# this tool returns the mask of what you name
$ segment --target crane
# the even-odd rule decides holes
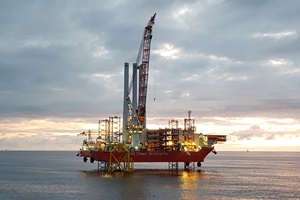
[[[147,88],[148,84],[149,64],[150,56],[150,51],[152,36],[152,31],[154,24],[156,13],[154,13],[154,14],[150,19],[145,27],[136,60],[136,65],[138,66],[139,72],[139,82],[138,103],[138,107],[136,111],[133,106],[129,95],[131,91],[132,87],[133,81],[136,77],[132,76],[128,90],[126,98],[126,100],[128,104],[129,111],[130,111],[134,119],[136,118],[138,125],[142,125],[145,126],[144,122],[145,118],[146,110]],[[140,65],[140,63],[141,58],[142,59],[142,63]]]
[[[133,72],[131,80],[128,86],[128,63],[125,63],[125,67],[124,76],[124,97],[123,122],[123,136],[124,142],[128,142],[131,140],[132,142],[132,145],[136,147],[139,142],[144,142],[144,138],[143,140],[141,134],[145,133],[146,123],[146,103],[147,95],[148,79],[149,69],[150,51],[152,36],[152,32],[156,15],[154,12],[154,15],[150,17],[150,19],[144,28],[142,37],[137,56],[136,61],[133,65]],[[132,100],[130,97],[131,91],[132,89]],[[132,137],[132,141],[131,139],[128,140],[128,137]]]
[[[137,62],[139,70],[139,85],[138,102],[137,117],[138,115],[139,124],[145,126],[144,121],[145,123],[146,105],[147,93],[148,79],[149,67],[150,53],[150,49],[152,37],[152,31],[154,24],[156,14],[155,12],[145,27],[144,32],[139,51],[137,58]],[[142,58],[142,62],[139,66],[139,59]]]

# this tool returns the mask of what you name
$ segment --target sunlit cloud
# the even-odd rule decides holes
[[[270,33],[258,33],[253,35],[253,37],[258,38],[265,38],[280,39],[282,38],[294,36],[298,34],[298,32],[296,31],[282,31],[284,32]]]
[[[273,146],[275,148],[279,148],[282,146],[288,146],[290,147],[298,145],[300,141],[300,124],[298,120],[291,118],[247,118],[225,117],[205,117],[201,118],[195,118],[197,131],[206,134],[228,134],[228,141],[223,145],[233,146],[242,146],[249,149],[255,147],[264,148]],[[82,119],[44,119],[36,120],[16,119],[16,121],[10,120],[11,121],[3,120],[0,123],[1,130],[0,135],[0,141],[2,148],[14,149],[11,145],[13,141],[17,142],[24,138],[29,146],[23,148],[35,149],[37,144],[36,140],[52,142],[50,141],[56,141],[51,145],[52,149],[61,149],[69,139],[68,149],[77,149],[80,145],[80,141],[84,138],[78,138],[77,134],[83,131],[91,130],[96,138],[98,128],[97,119],[87,121]],[[155,117],[153,118],[149,117],[148,122],[148,128],[163,128],[168,126],[168,121],[165,117],[163,121],[162,119]],[[176,118],[180,123],[183,127],[183,118]],[[183,97],[188,97],[190,93],[182,93]],[[173,119],[171,116],[169,120]]]
[[[109,79],[113,77],[115,75],[113,74],[100,74],[96,73],[92,75],[93,77],[100,78]]]
[[[45,149],[46,150],[52,149],[50,150],[75,150],[79,148],[82,138],[76,136],[81,132],[91,130],[96,137],[98,130],[98,124],[89,122],[89,120],[83,119],[64,119],[60,118],[54,119],[30,119],[14,118],[16,119],[4,120],[0,120],[0,144],[1,148],[8,149],[41,150]]]
[[[215,61],[223,61],[228,62],[229,60],[229,58],[225,57],[221,57],[214,55],[208,55],[207,57],[212,60]]]
[[[204,133],[215,134],[227,134],[230,142],[238,143],[246,139],[251,140],[258,137],[264,140],[268,140],[271,138],[278,140],[282,138],[287,138],[292,140],[293,138],[298,140],[300,136],[299,129],[300,131],[300,123],[298,120],[290,118],[252,118],[220,117],[213,117],[211,118],[205,117],[196,120],[197,129]]]
[[[30,137],[37,134],[42,133],[52,133],[58,135],[72,135],[76,134],[79,130],[84,130],[93,128],[97,130],[97,124],[91,123],[85,120],[77,119],[68,119],[70,120],[64,119],[28,119],[16,118],[9,121],[5,121],[1,120],[0,125],[2,137],[10,137],[11,134],[14,134],[14,136],[18,136],[18,134],[25,134]]]
[[[167,90],[165,91],[163,92],[165,93],[172,93],[172,90]]]
[[[282,59],[271,59],[267,61],[269,62],[265,63],[272,66],[284,66],[291,65],[291,62],[287,60],[280,58]]]
[[[278,70],[278,73],[282,75],[287,75],[289,74],[294,75],[298,73],[300,73],[300,70],[298,66],[294,66],[292,62],[286,59],[280,58],[276,59],[270,59],[265,62],[264,63],[263,65],[267,66],[272,67]]]
[[[173,11],[173,17],[176,22],[176,24],[186,28],[190,25],[186,22],[188,15],[189,15],[193,13],[193,11],[191,7],[187,5],[183,5],[185,6],[182,6],[178,8]]]
[[[183,93],[179,96],[184,97],[189,97],[190,95],[190,93],[186,92],[184,93]]]
[[[180,49],[179,48],[175,48],[173,45],[169,44],[165,44],[164,47],[157,50],[154,50],[153,53],[158,54],[163,57],[167,58],[168,59],[177,59],[179,55],[178,55],[180,51]]]
[[[217,78],[220,80],[229,81],[244,81],[249,79],[249,77],[245,76],[240,76],[229,74],[223,74],[225,75],[221,75]]]
[[[185,7],[179,8],[175,13],[174,11],[174,15],[176,18],[181,17],[187,14],[187,13],[191,13],[193,11],[187,6],[183,6]]]
[[[244,145],[245,147],[254,148],[252,149],[259,148],[263,148],[271,150],[273,150],[269,148],[276,147],[277,147],[276,149],[280,151],[285,151],[285,149],[281,147],[298,147],[296,146],[300,144],[300,138],[286,139],[288,138],[278,138],[274,140],[268,140],[261,138],[257,137],[259,138],[253,138],[250,140],[243,140],[238,142],[239,145]]]

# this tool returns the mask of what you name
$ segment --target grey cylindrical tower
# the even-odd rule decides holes
[[[125,62],[127,63],[124,63],[124,89],[123,106],[123,129],[122,127],[123,134],[122,141],[125,143],[129,142],[128,141],[128,132],[126,128],[126,127],[128,124],[128,116],[129,110],[127,100],[129,85],[129,63]]]
[[[133,63],[133,83],[132,83],[133,85],[132,90],[133,88],[132,95],[132,105],[134,110],[136,111],[137,109],[137,93],[138,95],[137,86],[137,71],[138,67],[136,63]]]

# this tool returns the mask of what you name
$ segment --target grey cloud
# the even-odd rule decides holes
[[[246,130],[233,133],[231,133],[229,137],[232,138],[234,139],[232,140],[250,140],[254,137],[262,137],[263,135],[263,138],[265,134],[264,130],[262,130],[259,126],[255,125],[252,126],[248,128],[250,129]],[[268,135],[268,138],[274,135]]]
[[[288,132],[278,131],[274,132],[272,131],[268,131],[261,128],[261,127],[257,125],[253,125],[248,128],[248,129],[235,132],[228,134],[228,136],[229,140],[234,141],[246,140],[250,140],[256,138],[260,138],[266,140],[275,140],[282,137],[283,135],[285,138],[289,137],[295,139],[299,138],[300,136],[300,135],[299,131],[286,131]]]
[[[152,44],[152,52],[158,49],[167,42],[179,50],[177,59],[167,59],[157,54],[151,53],[150,70],[149,97],[148,102],[151,109],[154,97],[159,115],[177,115],[177,109],[207,110],[203,114],[207,116],[242,116],[246,115],[281,116],[285,109],[289,111],[288,116],[297,117],[299,112],[299,95],[297,91],[299,84],[299,73],[280,74],[280,69],[264,65],[269,59],[285,59],[291,62],[290,69],[295,70],[299,69],[298,48],[299,31],[296,19],[298,3],[283,3],[279,1],[263,1],[240,2],[220,1],[214,4],[208,1],[190,1],[183,3],[179,1],[143,1],[136,3],[125,1],[110,2],[96,1],[83,2],[79,1],[21,1],[15,2],[1,1],[0,62],[1,115],[21,115],[32,114],[36,116],[72,116],[89,114],[96,116],[100,113],[122,113],[123,62],[127,61],[132,63],[136,57],[143,28],[151,15],[156,11],[157,15]],[[296,31],[293,35],[277,39],[269,37],[254,37],[255,34],[278,33],[285,31]],[[229,58],[228,62],[212,61],[209,56]],[[93,74],[115,74],[109,80],[99,76],[93,78]],[[175,14],[185,8],[192,10],[176,18]],[[192,76],[192,80],[183,80]],[[155,68],[160,73],[153,73]],[[99,57],[94,56],[98,52]]]

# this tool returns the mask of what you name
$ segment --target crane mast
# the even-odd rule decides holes
[[[139,88],[138,103],[138,107],[137,112],[139,123],[145,127],[146,106],[147,92],[148,80],[149,66],[150,54],[150,50],[152,35],[152,30],[154,25],[154,21],[156,16],[155,12],[154,14],[150,19],[145,28],[143,38],[141,43],[142,51],[142,62],[140,66],[139,64]]]

